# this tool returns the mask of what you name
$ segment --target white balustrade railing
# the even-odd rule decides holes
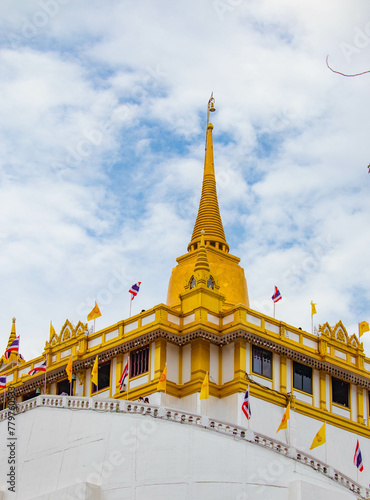
[[[275,439],[253,431],[240,426],[235,426],[227,422],[193,413],[155,405],[124,400],[90,398],[92,397],[64,396],[42,395],[17,405],[17,415],[37,407],[44,407],[89,410],[108,412],[115,412],[147,415],[184,424],[195,425],[258,445],[285,456],[311,468],[349,489],[363,499],[370,499],[370,490],[360,485],[332,467],[311,456]],[[5,409],[0,412],[0,422],[8,419],[9,410]]]

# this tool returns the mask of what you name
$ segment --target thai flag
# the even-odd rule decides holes
[[[242,410],[248,420],[251,418],[251,412],[249,398],[249,387],[248,385],[242,405]]]
[[[120,389],[121,391],[124,384],[125,380],[128,375],[129,363],[129,359],[127,359],[127,361],[120,379],[119,381],[120,385]]]
[[[359,470],[359,471],[363,471],[363,466],[362,457],[359,445],[359,441],[357,440],[354,457],[354,463]]]
[[[0,375],[0,389],[5,389],[6,387],[7,380],[6,382],[7,377],[6,375],[2,375],[1,377]]]
[[[15,339],[11,344],[6,350],[4,355],[6,359],[10,359],[9,358],[12,352],[18,353],[19,347],[19,336],[15,338]]]
[[[35,365],[33,369],[31,369],[28,373],[28,375],[33,375],[40,372],[46,372],[46,357],[45,360],[41,363],[37,365]]]
[[[139,292],[140,288],[141,282],[140,282],[133,284],[129,291],[132,295],[131,300],[133,300]]]
[[[282,299],[281,293],[280,292],[276,286],[275,287],[275,291],[272,297],[271,297],[274,303],[275,303]]]

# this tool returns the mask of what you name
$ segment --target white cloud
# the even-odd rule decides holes
[[[348,73],[366,70],[370,46],[366,39],[370,14],[366,1],[293,2],[289,0],[224,3],[228,8],[221,13],[214,2],[124,2],[118,1],[79,3],[54,1],[54,13],[33,2],[4,0],[0,7],[2,26],[6,28],[5,44],[0,53],[0,111],[3,118],[0,128],[0,286],[0,324],[5,346],[14,314],[26,359],[41,353],[48,335],[51,318],[58,332],[67,317],[77,323],[98,299],[103,313],[97,326],[104,326],[128,316],[128,289],[136,280],[144,283],[134,305],[137,310],[149,308],[166,299],[168,279],[177,256],[185,253],[192,231],[200,195],[204,151],[206,103],[213,89],[217,112],[211,117],[214,124],[214,150],[220,208],[231,253],[243,258],[252,306],[271,314],[273,285],[280,286],[284,299],[277,306],[278,318],[310,330],[309,300],[318,302],[317,322],[334,324],[341,318],[352,334],[358,322],[369,318],[370,291],[366,257],[369,244],[367,182],[369,110],[368,76],[351,79],[332,74],[324,65],[327,53],[334,68]],[[349,57],[342,44],[351,44],[356,49]]]

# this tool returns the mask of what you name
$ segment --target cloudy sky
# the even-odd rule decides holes
[[[96,321],[99,329],[129,316],[129,286],[142,280],[141,292],[133,303],[133,313],[166,301],[168,280],[176,257],[185,254],[195,220],[201,190],[207,101],[213,90],[217,112],[213,114],[215,164],[221,213],[231,254],[239,256],[246,273],[252,309],[272,315],[272,291],[277,284],[284,298],[276,306],[276,318],[311,331],[310,300],[318,303],[315,324],[343,322],[350,334],[358,332],[358,322],[370,319],[369,221],[370,105],[370,74],[349,79],[329,71],[324,59],[337,71],[353,74],[370,69],[370,6],[368,0],[301,0],[240,0],[140,1],[2,0],[0,7],[1,44],[0,61],[0,327],[2,343],[5,350],[13,316],[17,317],[17,333],[21,335],[21,351],[27,360],[42,353],[52,320],[58,334],[66,318],[75,323],[84,320],[97,299],[103,316]],[[366,354],[370,356],[370,333],[364,341]]]

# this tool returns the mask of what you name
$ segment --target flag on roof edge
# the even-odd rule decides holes
[[[33,375],[40,372],[46,372],[46,366],[47,362],[46,357],[45,357],[44,361],[36,365],[34,365],[34,368],[29,371],[28,374],[29,375]]]
[[[0,378],[0,389],[5,389],[6,387],[7,379],[7,375],[5,374],[6,375],[1,375]]]
[[[364,333],[369,331],[369,323],[365,321],[361,321],[363,322],[359,323],[359,337],[361,337]]]
[[[101,316],[101,313],[96,301],[95,300],[95,305],[93,309],[91,311],[87,316],[87,320],[89,321],[97,318]]]
[[[132,295],[131,300],[133,300],[137,295],[139,293],[141,282],[136,282],[138,283],[133,284],[129,291]]]
[[[281,293],[280,292],[277,287],[276,285],[275,287],[275,291],[272,297],[271,298],[273,301],[275,303],[282,299]]]

